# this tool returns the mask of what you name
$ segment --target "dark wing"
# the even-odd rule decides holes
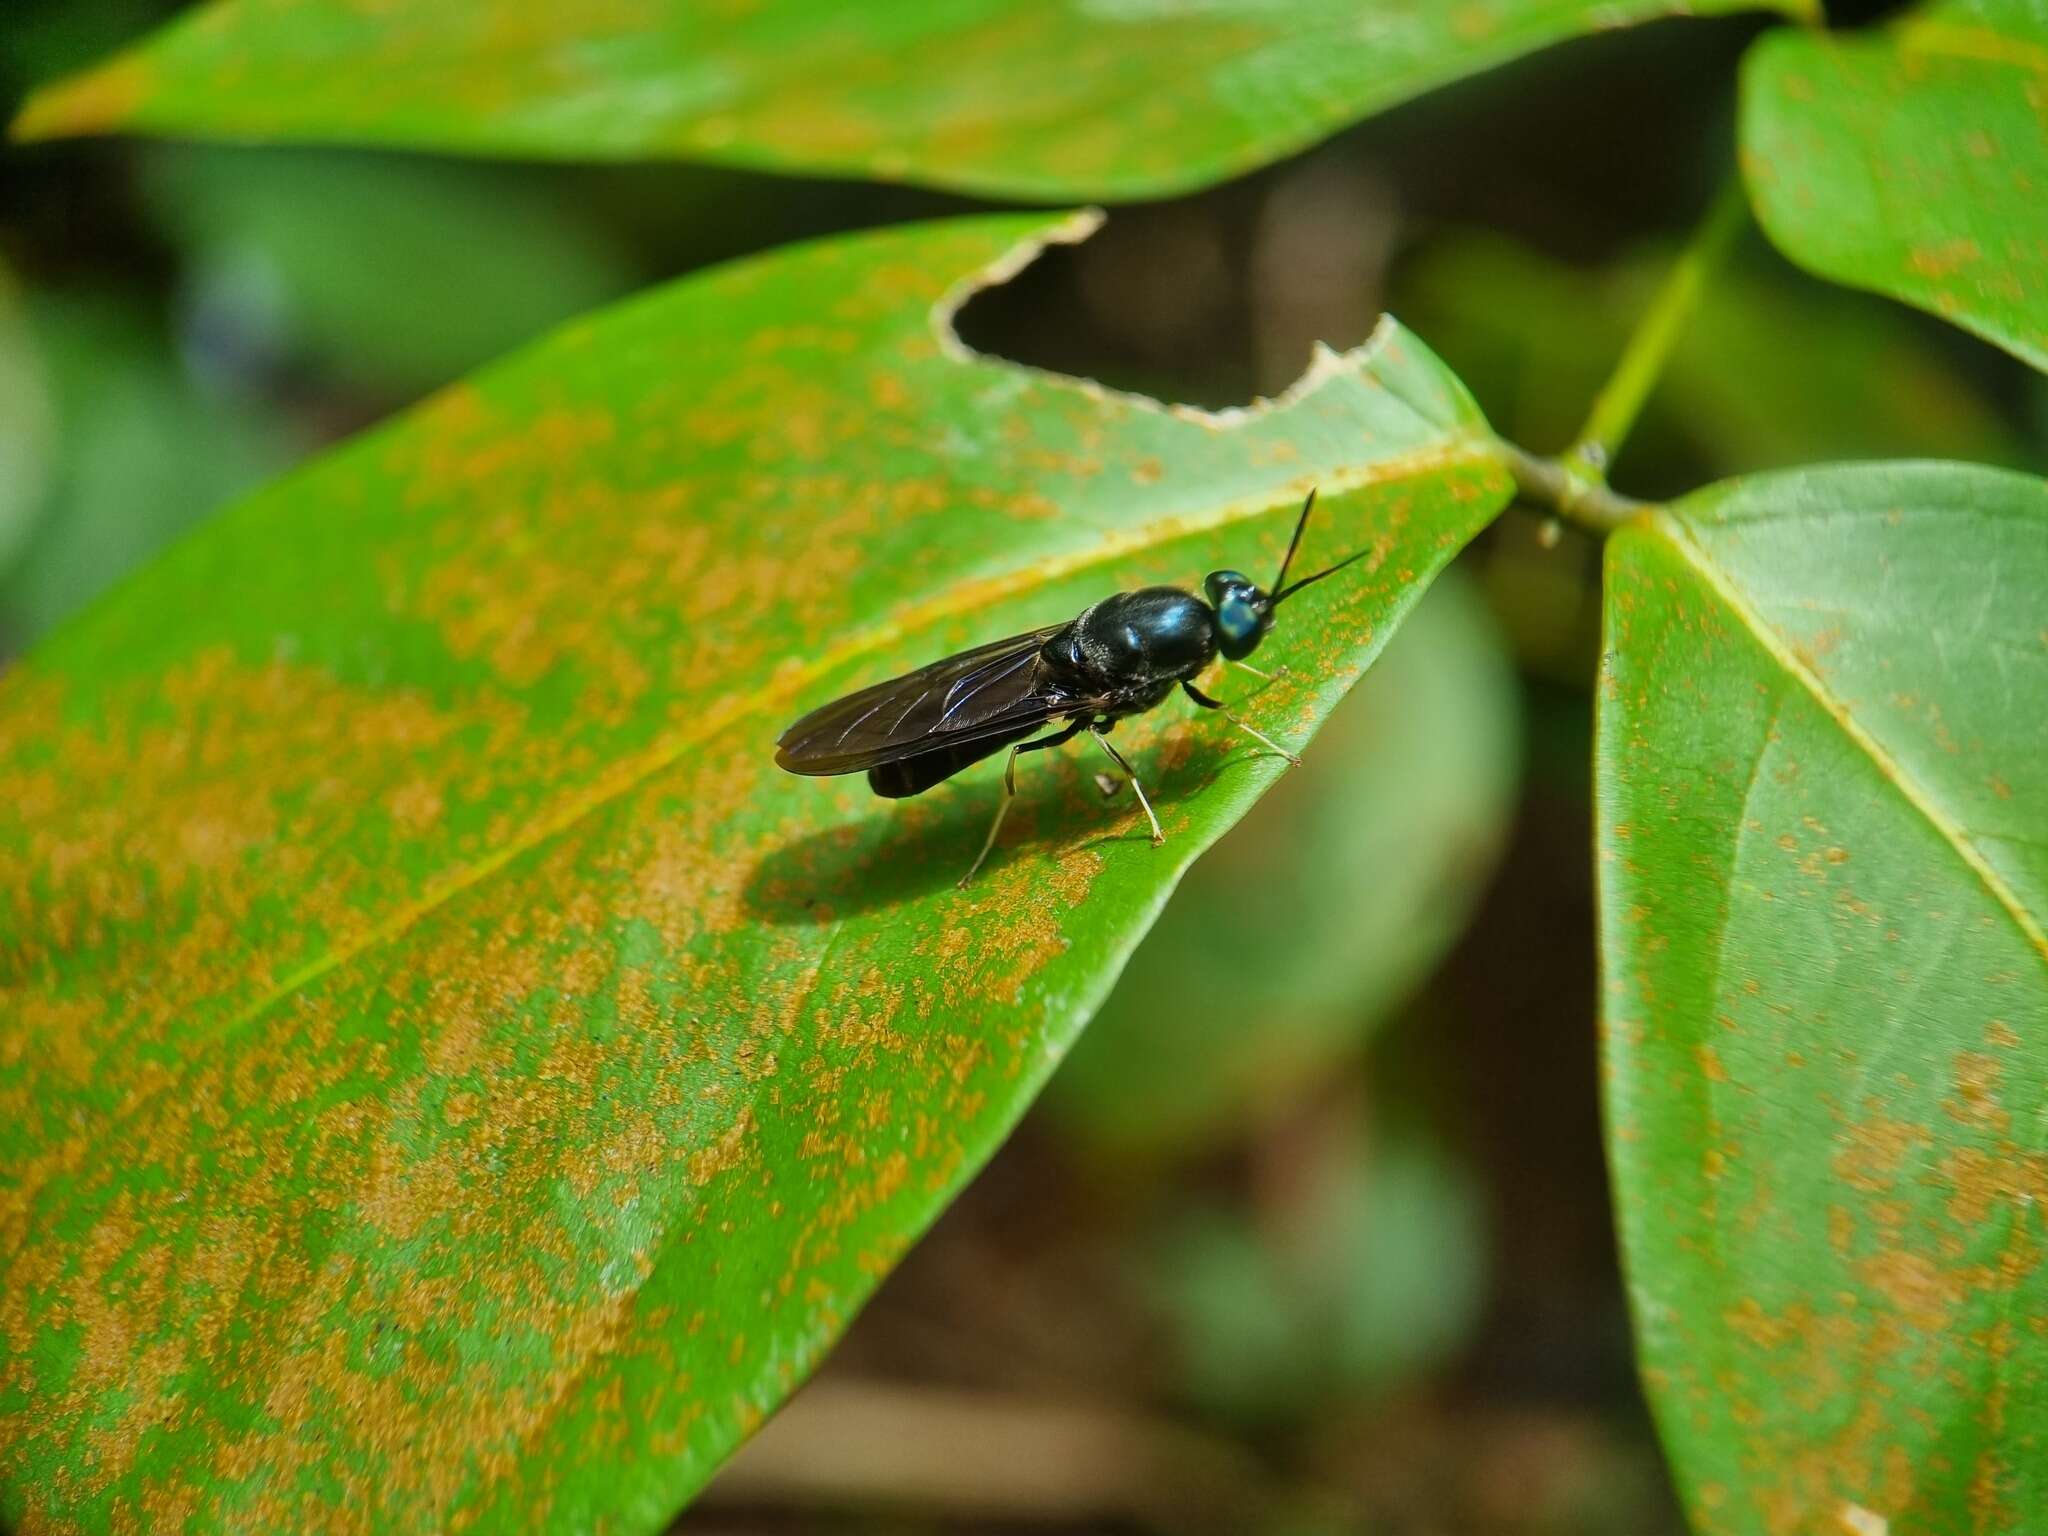
[[[1064,626],[1059,624],[965,650],[909,674],[877,684],[835,700],[795,721],[778,739],[777,765],[799,774],[828,775],[857,771],[918,753],[999,736],[1012,738],[1050,719],[1067,705],[1053,690],[1039,648]]]
[[[872,793],[885,798],[898,799],[918,795],[1020,740],[1037,732],[1045,721],[1029,721],[1001,734],[983,736],[875,764],[866,771]]]

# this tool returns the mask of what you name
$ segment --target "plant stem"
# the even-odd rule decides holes
[[[1542,458],[1505,440],[1496,438],[1496,446],[1514,477],[1521,499],[1596,534],[1605,535],[1650,509],[1649,504],[1617,494],[1597,479],[1587,478],[1566,460]]]
[[[1599,487],[1605,485],[1607,468],[1621,448],[1657,382],[1672,349],[1709,281],[1746,224],[1746,206],[1739,178],[1731,177],[1686,245],[1630,337],[1611,376],[1596,397],[1577,439],[1558,461],[1571,476]]]
[[[1649,509],[1646,504],[1610,491],[1605,474],[1641,413],[1706,286],[1746,223],[1746,205],[1739,179],[1730,179],[1688,242],[1628,340],[1610,378],[1597,395],[1575,443],[1556,459],[1541,458],[1501,439],[1496,443],[1514,476],[1522,499],[1598,535],[1605,535]]]

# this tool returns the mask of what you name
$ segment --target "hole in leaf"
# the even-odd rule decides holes
[[[1370,161],[1353,155],[1316,155],[1194,197],[1117,208],[1085,241],[1051,244],[1011,279],[976,291],[953,317],[957,336],[977,352],[1165,401],[1216,409],[1279,393],[1301,375],[1318,340],[1341,350],[1364,341],[1374,327],[1395,220],[1391,196]]]

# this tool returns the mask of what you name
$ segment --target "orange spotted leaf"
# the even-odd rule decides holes
[[[904,803],[774,767],[775,734],[803,709],[967,644],[1068,617],[1110,590],[1276,565],[1305,490],[1324,493],[1304,557],[1368,556],[1290,603],[1261,654],[1288,670],[1241,705],[1265,733],[1301,748],[1435,574],[1506,501],[1511,487],[1470,398],[1421,344],[1390,321],[1355,354],[1324,354],[1283,400],[1217,416],[1175,409],[970,354],[950,333],[950,313],[975,283],[1088,224],[1045,215],[973,218],[820,243],[701,274],[573,326],[225,512],[0,678],[0,1511],[18,1529],[657,1529],[812,1368],[884,1275],[1009,1130],[1101,999],[1182,872],[1284,769],[1221,722],[1172,703],[1121,733],[1170,837],[1154,849],[1127,799],[1105,803],[1079,750],[1024,759],[1019,806],[980,881],[956,890],[997,802],[996,763]]]
[[[1941,0],[1884,29],[1842,35],[1786,30],[1767,36],[1752,51],[1744,70],[1741,119],[1742,167],[1762,227],[1789,257],[1825,277],[1906,301],[1985,337],[2040,368],[2048,368],[2048,14],[2029,0]]]
[[[1776,8],[1803,15],[1812,0],[1064,0],[911,0],[871,6],[840,0],[377,0],[213,0],[111,61],[38,92],[14,126],[23,138],[123,130],[244,141],[351,142],[530,157],[702,160],[761,169],[920,182],[1005,197],[1133,199],[1192,189],[1286,156],[1377,110],[1573,35],[1676,14]]]
[[[1597,776],[1609,1135],[1623,1244],[1645,1378],[1680,1483],[1702,1536],[2032,1530],[2048,1497],[2048,1062],[2048,483],[1958,464],[1884,464],[1780,473],[1709,489],[1627,529],[1610,543]]]

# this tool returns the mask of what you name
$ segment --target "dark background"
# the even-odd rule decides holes
[[[888,1284],[822,1373],[680,1524],[692,1532],[1241,1530],[1654,1535],[1682,1528],[1633,1374],[1597,1121],[1588,686],[1598,645],[1598,548],[1515,512],[1463,558],[1441,625],[1469,654],[1464,672],[1389,654],[1315,778],[1275,796],[1202,865],[1065,1080]],[[545,167],[381,155],[97,142],[0,151],[0,666],[220,502],[574,314],[652,283],[801,237],[986,207],[925,191],[676,167]],[[1115,209],[1105,230],[971,303],[960,326],[977,349],[1181,401],[1225,405],[1286,387],[1316,339],[1351,346],[1389,309],[1446,356],[1502,432],[1541,452],[1568,442],[1662,268],[1731,168],[1734,64],[1760,22],[1665,23],[1577,42],[1384,114],[1306,155],[1191,199]],[[2048,458],[2048,397],[2036,376],[1986,346],[1898,307],[1805,279],[1750,234],[1695,322],[1614,474],[1624,492],[1662,497],[1728,474],[1832,458],[1935,455],[2041,467]],[[137,35],[176,7],[151,0],[10,0],[0,32],[0,103]],[[1281,893],[1361,917],[1347,948],[1318,956],[1318,997],[1300,996],[1301,953],[1278,955],[1214,913]],[[1428,852],[1388,840],[1433,752],[1489,754]],[[1334,816],[1389,860],[1305,873],[1299,832]],[[1190,1018],[1188,1000],[1144,978],[1206,967],[1234,976],[1227,1018]],[[1154,1090],[1187,1077],[1211,1090],[1199,1114]],[[1432,690],[1449,687],[1464,724],[1430,724]]]

